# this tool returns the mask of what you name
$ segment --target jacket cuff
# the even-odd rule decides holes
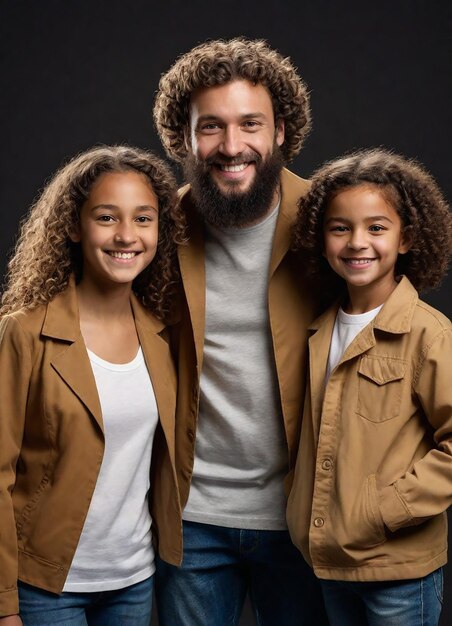
[[[414,520],[398,492],[395,484],[378,489],[379,507],[385,525],[391,532],[395,532],[401,528],[404,527],[413,525]]]
[[[0,592],[0,617],[6,617],[11,615],[15,615],[19,614],[19,608],[18,593],[17,588]]]

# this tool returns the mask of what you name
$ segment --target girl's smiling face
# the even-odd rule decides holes
[[[80,242],[83,255],[83,273],[82,282],[88,280],[104,287],[114,284],[131,284],[138,274],[150,264],[156,253],[158,237],[158,199],[144,175],[134,171],[108,172],[100,176],[93,185],[88,198],[81,209],[79,230],[72,237],[73,242]]]
[[[364,290],[376,306],[384,302],[396,285],[394,271],[398,255],[406,253],[410,246],[403,234],[402,223],[396,210],[379,188],[371,184],[364,184],[345,188],[332,197],[325,212],[323,229],[324,243],[324,255],[334,271],[346,281],[351,299],[360,290]]]

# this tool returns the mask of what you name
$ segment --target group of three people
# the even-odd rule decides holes
[[[262,41],[241,39],[210,41],[181,56],[160,81],[154,111],[156,127],[168,155],[182,164],[188,185],[178,192],[168,165],[146,151],[123,146],[94,148],[73,159],[53,177],[25,220],[9,269],[0,312],[0,625],[141,626],[150,624],[154,578],[161,626],[223,626],[237,624],[248,591],[258,626],[410,626],[438,624],[447,541],[446,510],[452,499],[452,412],[447,370],[452,335],[449,320],[419,299],[416,290],[436,286],[445,272],[451,247],[450,213],[433,179],[417,164],[380,149],[357,152],[322,166],[309,184],[283,167],[298,153],[311,124],[307,90],[292,64]]]

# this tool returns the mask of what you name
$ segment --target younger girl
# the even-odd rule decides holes
[[[382,150],[361,151],[323,166],[314,176],[310,194],[301,202],[295,234],[295,246],[301,250],[319,289],[328,295],[337,294],[340,298],[310,327],[309,352],[310,376],[303,417],[300,448],[288,509],[288,522],[293,540],[314,569],[321,582],[331,626],[433,626],[438,623],[442,597],[442,566],[446,563],[447,529],[446,510],[452,501],[452,388],[449,369],[452,350],[452,324],[440,313],[420,300],[416,290],[437,286],[446,268],[451,244],[451,218],[437,185],[419,165]]]
[[[0,347],[0,625],[150,625],[154,553],[151,532],[151,511],[162,558],[177,564],[180,558],[180,514],[174,470],[174,426],[175,376],[164,331],[177,277],[174,248],[183,235],[183,221],[175,203],[175,181],[164,163],[146,151],[124,147],[98,147],[78,156],[56,174],[30,212],[11,262],[1,308]],[[150,488],[151,451],[154,480]]]

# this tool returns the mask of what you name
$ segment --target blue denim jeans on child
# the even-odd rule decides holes
[[[331,626],[437,626],[442,608],[443,573],[441,568],[425,577],[409,580],[374,582],[353,582],[322,580],[321,583],[327,611]]]
[[[20,615],[25,626],[150,626],[152,608],[153,576],[141,582],[118,590],[86,593],[68,592],[58,595],[19,582],[19,599]]]
[[[156,585],[159,620],[160,626],[234,626],[238,623],[247,591],[258,626],[323,626],[327,625],[319,583],[297,549],[293,545],[287,531],[249,530],[228,528],[206,524],[184,521],[184,559],[180,569],[157,559]]]

